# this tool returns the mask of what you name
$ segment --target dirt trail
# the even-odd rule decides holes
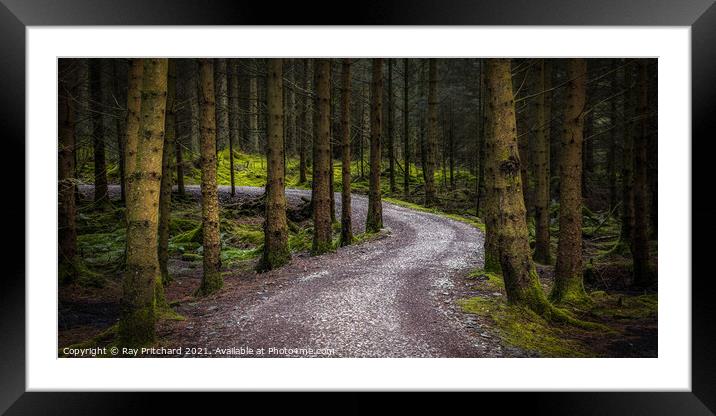
[[[181,305],[178,311],[188,318],[188,324],[174,330],[166,347],[197,347],[197,355],[246,356],[242,350],[231,355],[231,348],[248,347],[255,351],[264,347],[264,356],[403,357],[464,357],[501,356],[504,352],[495,338],[469,335],[454,309],[453,288],[458,276],[483,263],[483,233],[470,225],[439,216],[384,203],[383,211],[386,236],[364,244],[339,249],[335,252],[316,257],[298,256],[286,267],[257,276],[265,283],[251,300],[229,287],[216,297]],[[352,203],[355,232],[361,232],[366,215],[367,197],[355,195]],[[310,191],[291,189],[286,191],[289,199],[310,198]],[[260,195],[262,188],[238,187],[240,197]],[[228,193],[228,188],[221,187],[220,194]],[[198,192],[198,188],[192,186],[188,192]],[[340,214],[340,195],[336,199]]]

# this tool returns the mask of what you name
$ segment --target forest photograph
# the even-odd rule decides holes
[[[57,358],[259,358],[409,357],[486,358],[622,358],[658,357],[658,58],[439,58],[365,57],[183,58],[57,58],[57,302]]]

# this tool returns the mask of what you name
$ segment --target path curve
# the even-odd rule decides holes
[[[485,356],[485,346],[466,332],[457,319],[451,317],[442,295],[448,295],[460,274],[483,264],[483,233],[470,225],[440,216],[409,209],[383,202],[383,214],[387,237],[360,245],[340,248],[334,253],[292,261],[289,265],[261,276],[268,280],[281,275],[291,277],[288,284],[248,305],[231,308],[206,307],[212,312],[202,315],[191,337],[197,345],[209,349],[239,347],[264,348],[267,356],[398,357],[468,357]],[[367,211],[367,196],[353,195],[352,209],[355,233],[362,231]],[[308,190],[286,189],[288,199],[311,198]],[[260,195],[263,188],[237,187],[237,193],[244,196]],[[336,212],[340,214],[340,194],[336,194]],[[228,292],[220,302],[225,306],[232,296]],[[220,194],[228,194],[228,187],[220,187]],[[196,192],[199,187],[190,187],[189,191]],[[200,301],[212,303],[212,299]]]

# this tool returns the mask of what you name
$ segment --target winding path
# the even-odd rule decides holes
[[[292,277],[288,282],[250,304],[231,308],[208,306],[209,313],[202,314],[198,325],[191,327],[193,344],[210,349],[237,347],[264,348],[267,356],[400,357],[467,357],[484,356],[486,345],[480,345],[480,337],[470,336],[450,314],[441,295],[448,295],[458,274],[483,264],[483,234],[470,225],[439,216],[383,203],[384,224],[387,232],[385,237],[365,244],[341,248],[334,253],[302,259],[297,257],[287,266],[263,275],[268,281],[280,275]],[[361,232],[366,216],[367,198],[354,194],[352,204],[355,233]],[[310,191],[287,189],[288,199],[310,198]],[[238,187],[237,192],[244,196],[261,194],[262,188]],[[224,306],[231,303],[232,294],[228,293],[220,300]],[[336,194],[337,212],[340,213],[340,194]],[[228,188],[220,187],[220,194],[228,193]],[[190,192],[198,192],[198,187],[190,187]],[[205,306],[213,299],[200,301]]]

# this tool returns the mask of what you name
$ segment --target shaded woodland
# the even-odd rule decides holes
[[[454,302],[464,318],[492,328],[503,343],[528,352],[526,356],[656,356],[658,195],[657,190],[657,63],[656,59],[477,59],[360,58],[292,59],[156,59],[59,59],[58,64],[58,176],[59,346],[116,345],[126,347],[161,345],[168,326],[185,319],[180,307],[227,295],[241,285],[259,284],[266,274],[290,264],[296,256],[340,255],[344,247],[359,244],[370,251],[372,242],[391,233],[383,214],[386,203],[467,223],[479,229],[484,239],[481,268],[460,271],[460,284],[471,289]],[[358,229],[351,198],[367,197],[367,212]],[[288,197],[292,190],[310,190],[310,196]]]

